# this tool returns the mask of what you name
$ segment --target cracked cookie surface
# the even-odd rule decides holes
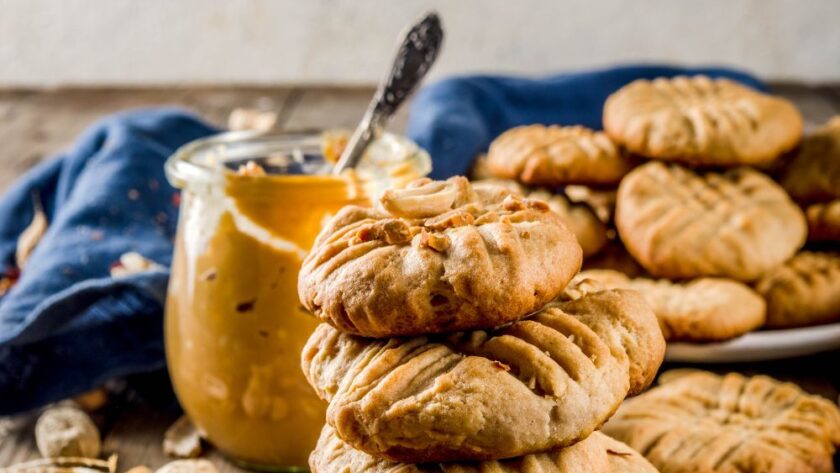
[[[783,473],[787,472],[818,473],[834,473],[832,456],[840,442],[840,412],[835,404],[821,397],[809,395],[793,384],[781,382],[765,376],[746,377],[733,373],[722,376],[700,371],[681,375],[635,398],[626,401],[604,428],[603,432],[627,444],[641,453],[663,473],[680,473],[689,471],[699,473]]]
[[[638,161],[627,156],[602,132],[592,130],[582,126],[560,126],[528,125],[514,128],[503,133],[492,142],[487,153],[486,164],[489,171],[497,178],[515,179],[526,184],[554,186],[569,184],[582,184],[603,185],[616,184]]]
[[[657,159],[683,162],[688,164],[725,166],[769,164],[798,143],[803,132],[803,120],[795,106],[787,100],[762,93],[727,79],[711,79],[705,76],[681,76],[672,78],[659,78],[652,80],[637,80],[620,89],[608,98],[604,107],[603,119],[605,132],[616,142],[627,148],[630,152]]]
[[[505,460],[416,464],[397,463],[379,459],[359,450],[354,449],[340,438],[331,427],[325,425],[315,449],[310,456],[309,462],[312,473],[529,473],[657,473],[656,469],[641,455],[622,443],[596,431],[585,439],[572,446],[543,453],[528,455]]]
[[[567,300],[554,302],[532,317],[492,331],[483,330],[432,337],[394,338],[387,340],[366,339],[339,332],[325,323],[318,327],[302,351],[302,371],[319,396],[328,401],[327,422],[353,447],[386,460],[414,463],[509,458],[571,445],[588,436],[610,416],[626,396],[640,392],[650,383],[664,356],[664,342],[656,318],[640,295],[630,290],[590,290],[583,285],[563,292]]]
[[[404,189],[386,191],[377,209],[352,206],[343,208],[319,235],[299,274],[298,292],[303,305],[322,320],[345,332],[370,337],[384,337],[446,332],[501,325],[521,318],[556,298],[581,266],[581,249],[574,236],[545,202],[523,198],[501,188],[474,189],[463,176],[443,181],[421,180]]]
[[[805,241],[807,231],[804,216],[782,188],[765,175],[749,168],[732,169],[722,173],[697,173],[678,165],[650,162],[634,170],[619,185],[616,212],[616,225],[622,241],[636,260],[655,276],[677,279],[707,276],[721,276],[743,281],[754,281],[765,272],[790,258]]]

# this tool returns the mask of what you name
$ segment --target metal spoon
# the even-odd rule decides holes
[[[404,35],[392,65],[390,73],[379,86],[362,120],[354,132],[346,148],[334,168],[333,173],[338,174],[357,165],[369,144],[380,135],[386,124],[402,103],[413,91],[437,58],[443,38],[443,32],[439,17],[435,12],[429,12],[412,25]]]

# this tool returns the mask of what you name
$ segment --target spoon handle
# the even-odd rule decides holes
[[[376,138],[399,107],[413,91],[433,64],[439,53],[443,38],[443,32],[439,17],[436,13],[430,12],[413,24],[403,37],[388,76],[379,86],[361,122],[354,132],[339,160],[334,168],[334,174],[338,174],[357,165],[371,141]]]

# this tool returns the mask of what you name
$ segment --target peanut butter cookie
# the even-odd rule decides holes
[[[345,332],[372,337],[383,337],[445,332],[501,325],[521,318],[556,298],[580,267],[581,249],[574,236],[545,202],[523,198],[500,188],[485,192],[475,192],[465,178],[458,177],[443,181],[421,180],[404,189],[386,191],[380,200],[381,208],[373,209],[351,206],[342,209],[319,235],[299,274],[299,296],[304,306],[324,321]]]
[[[309,462],[312,473],[517,473],[657,473],[656,469],[641,455],[622,443],[598,432],[571,446],[543,453],[532,454],[505,460],[493,460],[465,462],[414,464],[395,463],[380,459],[355,449],[340,439],[331,427],[325,425],[315,449],[310,456]]]
[[[840,241],[840,198],[832,201],[824,203],[819,203],[808,205],[805,209],[805,213],[808,226],[808,240],[817,242],[822,241]]]
[[[606,134],[580,126],[553,126],[532,125],[514,128],[505,132],[492,142],[487,153],[487,167],[494,176],[507,179],[516,179],[526,184],[555,186],[567,184],[583,184],[604,185],[615,184],[635,166],[636,161],[622,153]]]
[[[554,193],[541,189],[529,191],[527,198],[545,201],[551,210],[558,214],[562,220],[575,236],[582,249],[584,258],[598,253],[604,247],[608,239],[608,230],[606,225],[600,220],[591,207],[586,204],[573,202],[563,193]]]
[[[612,222],[615,208],[616,194],[617,188],[597,188],[580,185],[569,185],[563,187],[563,192],[572,202],[579,203],[583,203],[590,206],[602,222],[607,223]]]
[[[390,461],[415,463],[509,458],[569,446],[585,438],[608,418],[627,395],[641,392],[651,381],[664,355],[664,341],[654,315],[641,296],[632,291],[609,290],[587,293],[584,287],[563,293],[577,299],[554,302],[534,316],[493,331],[474,331],[434,337],[394,338],[387,340],[366,339],[339,332],[325,323],[317,328],[302,352],[303,372],[320,397],[330,402],[326,420],[343,440],[357,449]]]
[[[665,339],[669,341],[721,341],[739,336],[762,326],[765,320],[765,304],[762,297],[743,283],[721,278],[701,278],[683,283],[676,283],[665,279],[631,278],[617,271],[607,270],[587,270],[578,274],[573,281],[594,280],[607,288],[635,290],[641,294],[652,308],[658,319]]]
[[[805,241],[806,225],[802,212],[790,199],[783,189],[763,174],[748,168],[731,169],[723,173],[699,174],[680,166],[651,162],[636,169],[623,180],[617,193],[616,225],[622,240],[631,254],[653,275],[675,279],[708,276],[722,276],[744,281],[755,280],[765,272],[790,258]]]
[[[835,116],[824,125],[813,133],[805,138],[796,154],[783,170],[780,180],[783,186],[794,199],[810,202],[840,199],[840,116]]]
[[[840,321],[840,255],[832,253],[803,251],[799,253],[782,265],[768,272],[756,283],[756,289],[767,301],[767,317],[766,326],[774,328],[783,328],[816,325]]]
[[[637,80],[625,86],[609,97],[605,103],[603,117],[605,131],[615,141],[634,153],[653,158],[696,165],[735,166],[768,164],[799,143],[803,130],[803,120],[795,106],[787,100],[762,93],[726,79],[711,79],[705,76],[681,77]]]
[[[834,472],[832,456],[840,441],[840,410],[831,402],[818,396],[808,395],[796,386],[763,376],[745,377],[739,374],[720,376],[705,371],[681,375],[625,403],[604,428],[603,432],[635,448],[664,473],[705,473],[722,472],[757,473],[778,472],[827,473]]]
[[[512,180],[500,179],[491,179],[473,182],[473,187],[485,189],[489,186],[499,185],[529,199],[541,200],[547,203],[550,209],[558,215],[566,226],[575,236],[582,249],[584,257],[595,254],[606,244],[608,230],[605,223],[601,221],[590,206],[584,203],[574,203],[563,193],[553,193],[543,189],[529,189]]]
[[[622,273],[631,277],[643,276],[647,274],[646,270],[632,257],[623,245],[618,239],[613,239],[608,241],[602,250],[592,257],[585,259],[582,268],[584,270],[613,270]]]

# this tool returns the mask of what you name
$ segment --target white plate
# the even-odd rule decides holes
[[[759,331],[750,333],[738,338],[719,343],[698,344],[681,342],[668,344],[665,357],[667,361],[675,362],[714,363],[763,361],[808,355],[832,349],[840,349],[840,323],[819,326],[791,329]]]

